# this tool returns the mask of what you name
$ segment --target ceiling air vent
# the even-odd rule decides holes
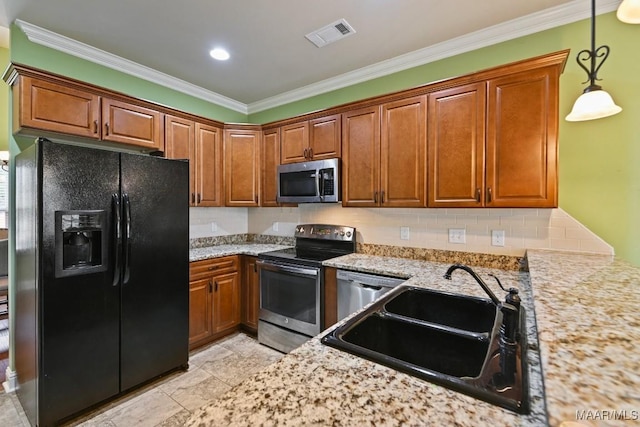
[[[345,19],[340,19],[340,20],[321,28],[306,35],[306,38],[318,47],[322,47],[355,33],[355,31]]]

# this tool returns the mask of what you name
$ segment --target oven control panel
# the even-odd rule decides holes
[[[301,224],[296,227],[295,232],[295,237],[331,240],[344,241],[356,241],[356,231],[354,227],[322,224]]]

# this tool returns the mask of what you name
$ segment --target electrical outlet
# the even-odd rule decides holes
[[[277,222],[273,222],[272,226],[272,230],[276,232],[279,231],[279,223]]]
[[[491,242],[492,246],[501,246],[501,247],[505,246],[505,231],[503,230],[492,230],[492,234],[491,235],[492,239]]]
[[[404,227],[400,227],[400,239],[405,240],[409,240],[410,238],[410,229],[411,228],[407,227],[402,226]]]
[[[448,230],[449,236],[449,243],[460,244],[465,244],[466,242],[466,230],[464,229],[450,229]]]
[[[215,222],[211,222],[211,231],[213,232],[217,232],[218,226],[217,228],[217,223]]]

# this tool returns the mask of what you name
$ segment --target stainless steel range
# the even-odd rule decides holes
[[[324,273],[322,261],[355,252],[356,242],[356,231],[354,227],[320,224],[304,224],[296,227],[295,234],[296,242],[294,248],[260,254],[258,263],[260,282],[260,304],[258,330],[258,342],[284,352],[289,352],[321,332],[324,328],[323,320],[324,302]]]

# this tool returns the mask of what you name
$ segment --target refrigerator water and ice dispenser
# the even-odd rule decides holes
[[[79,211],[56,211],[55,220],[56,224],[55,241],[56,248],[55,271],[56,277],[90,274],[107,270],[108,262],[106,216],[104,210],[87,210]]]

